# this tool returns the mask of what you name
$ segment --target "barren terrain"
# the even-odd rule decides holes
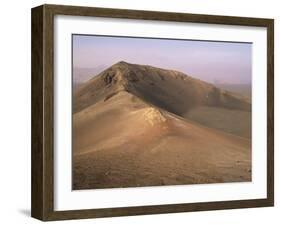
[[[86,189],[186,184],[251,181],[251,104],[248,99],[233,93],[218,88],[206,82],[195,79],[180,72],[141,65],[130,64],[125,62],[119,62],[79,87],[74,94],[73,117],[73,189]]]

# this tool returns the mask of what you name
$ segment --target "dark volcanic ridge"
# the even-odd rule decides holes
[[[251,104],[247,99],[225,90],[218,88],[211,84],[177,71],[158,68],[152,66],[132,64],[122,61],[115,64],[87,82],[75,92],[74,113],[80,111],[85,108],[100,101],[105,101],[120,91],[126,91],[158,107],[183,117],[190,110],[195,107],[200,106],[221,107],[231,109],[246,111],[251,111]]]

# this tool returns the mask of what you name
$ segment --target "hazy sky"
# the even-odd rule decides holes
[[[181,71],[191,76],[210,82],[228,83],[237,84],[251,84],[252,44],[248,43],[213,42],[203,41],[181,40],[154,39],[140,38],[114,37],[77,35],[73,35],[73,64],[74,68],[96,68],[100,70],[104,69],[120,61],[125,61],[129,63],[145,64],[168,69],[172,69]]]

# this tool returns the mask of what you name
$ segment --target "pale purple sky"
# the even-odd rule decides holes
[[[81,68],[89,68],[98,72],[120,61],[125,61],[129,63],[152,65],[153,66],[181,71],[193,77],[201,79],[210,82],[226,83],[233,84],[251,84],[252,48],[252,43],[217,42],[186,40],[176,40],[158,39],[103,36],[73,35],[73,65],[74,69]],[[73,79],[79,80],[78,77]]]

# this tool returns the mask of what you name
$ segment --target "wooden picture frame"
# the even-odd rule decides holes
[[[135,215],[171,213],[181,212],[244,208],[274,206],[274,19],[269,19],[238,17],[175,13],[131,10],[53,5],[43,5],[32,9],[32,123],[32,196],[31,209],[32,217],[45,221],[56,220],[91,218]],[[53,117],[54,107],[53,100],[54,94],[54,15],[69,15],[76,16],[120,18],[145,20],[201,23],[225,25],[233,25],[263,27],[267,28],[267,161],[267,198],[230,201],[205,202],[201,203],[185,203],[162,205],[129,207],[115,208],[87,209],[81,209],[65,211],[54,211],[54,142],[53,138],[54,134],[54,115]]]

